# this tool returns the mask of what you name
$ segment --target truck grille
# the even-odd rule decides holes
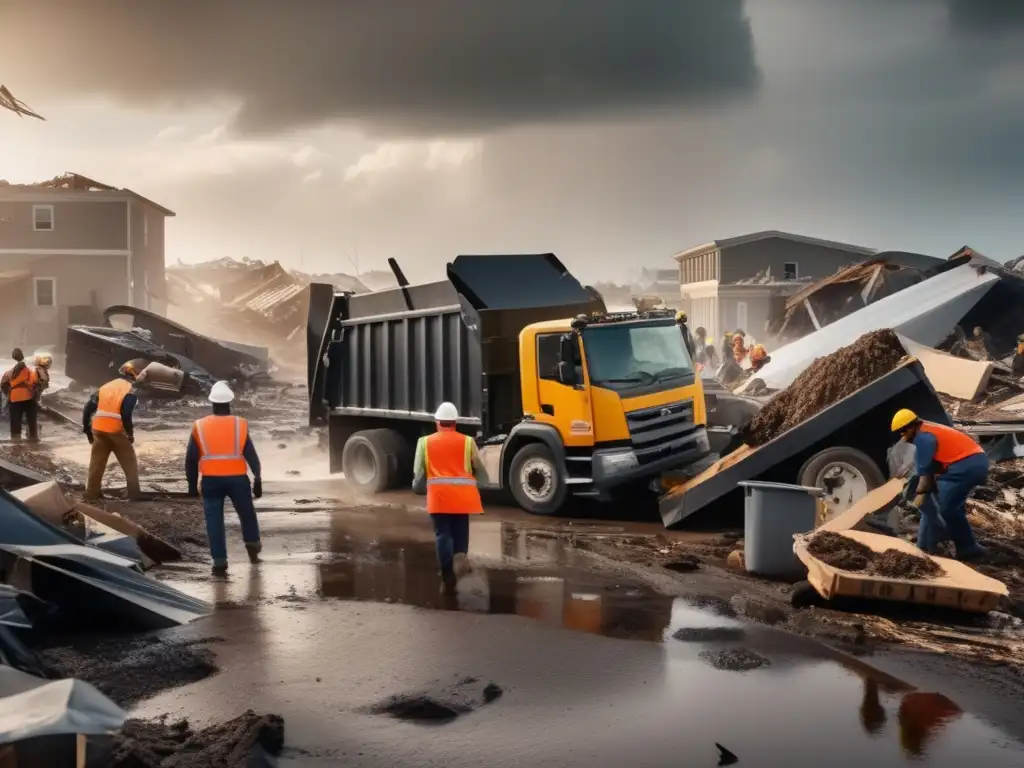
[[[642,464],[659,460],[670,454],[687,450],[698,436],[698,429],[694,422],[694,409],[692,400],[684,400],[626,413],[627,424],[638,461]]]

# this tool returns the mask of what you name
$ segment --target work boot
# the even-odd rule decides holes
[[[963,553],[957,552],[956,559],[962,562],[976,562],[985,558],[988,553],[987,549],[979,545]]]
[[[453,558],[453,569],[455,577],[460,578],[471,572],[472,568],[471,564],[468,559],[468,556],[464,553],[456,553]]]
[[[260,562],[260,553],[262,550],[262,542],[255,542],[253,543],[245,543],[246,548],[250,563],[255,564]]]
[[[214,576],[226,576],[228,569],[228,565],[227,561],[219,561],[215,560],[211,569]]]
[[[446,594],[454,594],[456,589],[457,579],[453,571],[441,572],[442,588],[442,592]]]

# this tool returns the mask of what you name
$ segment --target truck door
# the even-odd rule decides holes
[[[577,357],[575,363],[580,383],[574,386],[560,383],[558,375],[558,366],[562,333],[549,333],[536,336],[538,376],[538,390],[540,410],[536,417],[537,422],[550,424],[558,430],[566,446],[583,447],[593,446],[594,434],[589,379],[577,338],[576,343]]]

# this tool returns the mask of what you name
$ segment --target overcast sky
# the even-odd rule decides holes
[[[168,261],[225,257],[274,259],[317,272],[380,268],[394,255],[413,279],[433,279],[457,253],[554,251],[590,281],[625,275],[640,266],[672,266],[671,254],[702,242],[763,229],[780,229],[870,246],[946,255],[966,243],[1001,261],[1024,253],[1024,2],[1015,0],[301,0],[3,0],[0,19],[5,35],[0,81],[47,119],[46,123],[0,114],[0,178],[28,182],[71,170],[139,192],[177,211],[168,228]]]

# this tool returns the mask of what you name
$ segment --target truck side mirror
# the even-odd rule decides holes
[[[560,343],[559,357],[560,361],[565,363],[574,364],[578,355],[578,342],[577,337],[573,334],[566,334],[561,336]]]
[[[562,360],[558,362],[557,371],[558,379],[561,384],[569,386],[576,386],[579,382],[576,369],[573,363]]]

